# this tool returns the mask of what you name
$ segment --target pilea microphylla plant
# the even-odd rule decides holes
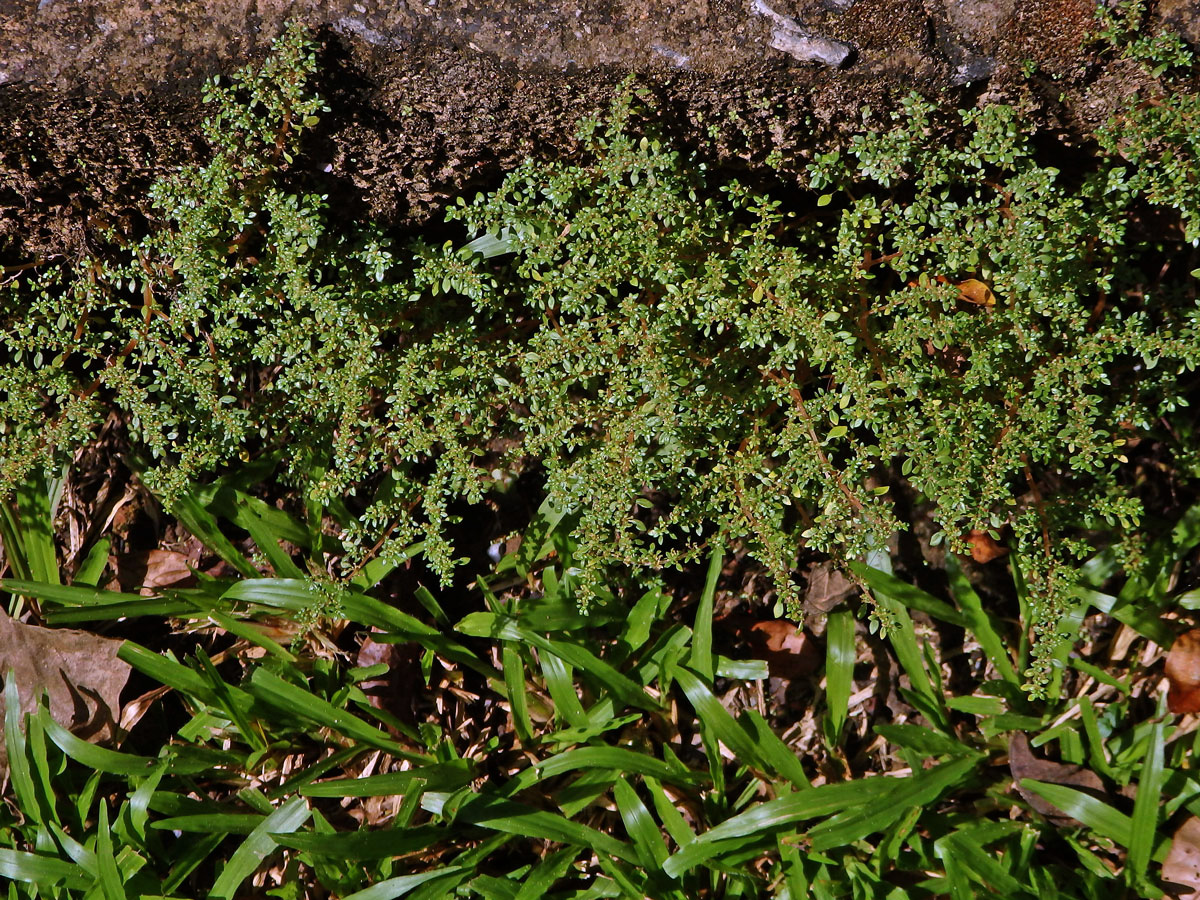
[[[89,439],[107,409],[122,413],[132,440],[152,461],[145,478],[169,503],[190,480],[246,455],[285,446],[294,460],[293,480],[316,501],[359,495],[347,569],[374,551],[386,559],[421,539],[432,566],[448,577],[456,555],[446,533],[455,500],[475,502],[537,463],[553,506],[572,511],[582,600],[611,568],[658,569],[697,561],[718,538],[741,540],[775,579],[779,612],[799,613],[793,570],[801,547],[847,562],[879,551],[904,523],[893,510],[892,488],[903,481],[934,507],[937,542],[961,552],[972,529],[1006,540],[1021,557],[1037,650],[1027,677],[1035,690],[1045,685],[1072,587],[1071,563],[1085,552],[1090,531],[1129,531],[1140,509],[1119,478],[1130,439],[1191,434],[1181,416],[1200,351],[1192,258],[1200,224],[1193,97],[1172,94],[1172,73],[1193,65],[1187,49],[1173,44],[1171,63],[1148,81],[1163,97],[1115,127],[1068,174],[1042,162],[1022,110],[999,104],[948,115],[915,94],[903,100],[885,128],[864,130],[841,148],[816,148],[806,174],[810,200],[799,208],[716,176],[647,130],[644,102],[630,86],[602,118],[582,121],[577,159],[522,165],[495,191],[449,209],[465,229],[462,241],[394,250],[373,230],[333,230],[324,198],[282,177],[323,106],[305,86],[315,67],[312,44],[294,29],[262,70],[210,89],[212,162],[162,181],[154,190],[163,225],[124,252],[8,282],[0,296],[3,492]],[[1144,224],[1152,211],[1172,219],[1166,231]]]

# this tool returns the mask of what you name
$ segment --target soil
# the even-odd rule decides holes
[[[449,197],[491,186],[520,159],[569,153],[575,120],[605,106],[615,86],[631,71],[658,96],[664,132],[733,169],[757,169],[772,150],[783,160],[778,177],[793,180],[814,137],[857,124],[863,105],[882,111],[912,89],[965,105],[996,99],[1022,102],[1069,141],[1081,140],[1140,87],[1128,68],[1083,43],[1093,23],[1094,0],[688,0],[667,4],[638,0],[360,0],[225,0],[203,5],[184,0],[8,0],[0,5],[0,263],[12,265],[51,255],[79,256],[107,225],[135,228],[146,212],[145,192],[156,176],[207,154],[199,132],[202,80],[262,56],[289,19],[315,28],[324,45],[319,87],[332,107],[301,163],[348,215],[370,214],[385,226],[411,228],[427,225]],[[1189,2],[1162,0],[1154,14],[1200,39],[1200,12]]]

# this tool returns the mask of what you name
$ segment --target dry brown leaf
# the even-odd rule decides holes
[[[1174,714],[1180,714],[1200,712],[1200,629],[1192,629],[1178,636],[1172,646],[1166,660],[1165,673],[1169,683],[1168,694],[1168,710]]]
[[[976,563],[985,564],[1009,554],[1009,549],[995,540],[985,531],[973,530],[966,536],[966,542],[971,548],[970,553],[972,558]]]
[[[182,586],[193,580],[196,560],[182,553],[159,548],[145,553],[124,555],[115,559],[115,567],[120,588],[126,591],[141,590],[144,595],[165,587]]]
[[[783,620],[764,620],[752,623],[746,636],[751,645],[754,656],[767,662],[770,674],[775,677],[794,679],[809,675],[817,669],[821,662],[821,655],[814,640],[807,632],[799,630],[795,623]]]
[[[828,613],[856,591],[858,587],[851,581],[831,562],[823,562],[812,566],[807,573],[807,584],[804,601],[806,612]]]
[[[1048,783],[1071,786],[1097,797],[1103,797],[1105,793],[1103,782],[1094,772],[1081,766],[1065,764],[1042,759],[1033,755],[1027,736],[1021,732],[1015,732],[1009,739],[1009,765],[1016,789],[1035,810],[1046,817],[1059,822],[1075,822],[1075,820],[1036,794],[1023,787],[1022,780],[1026,778]]]
[[[970,304],[987,307],[993,307],[996,302],[996,298],[990,287],[982,281],[973,278],[962,281],[957,284],[960,294],[960,299]]]
[[[1171,846],[1162,868],[1162,880],[1170,896],[1186,900],[1200,900],[1200,818],[1193,816],[1185,821],[1174,834]]]
[[[413,721],[415,689],[423,681],[417,656],[418,648],[413,644],[404,644],[377,642],[368,634],[364,639],[357,654],[355,666],[366,667],[382,663],[388,665],[388,671],[379,676],[362,681],[359,685],[372,706],[390,713],[405,721]]]
[[[105,638],[79,630],[46,628],[23,624],[0,612],[0,674],[7,681],[11,669],[20,696],[22,711],[34,711],[44,689],[48,695],[50,712],[54,720],[84,739],[96,742],[110,740],[116,735],[121,693],[131,671],[129,666],[116,657],[122,641]],[[7,762],[0,734],[0,762],[6,772]],[[5,706],[0,696],[0,713]]]

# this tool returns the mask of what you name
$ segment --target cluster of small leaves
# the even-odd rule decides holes
[[[1095,521],[1132,524],[1139,509],[1115,485],[1123,445],[1184,404],[1178,380],[1200,357],[1193,285],[1177,278],[1151,299],[1137,287],[1162,280],[1141,270],[1147,250],[1174,262],[1185,243],[1136,238],[1129,215],[1147,203],[1176,210],[1191,230],[1200,219],[1190,98],[1127,121],[1122,144],[1067,175],[1041,162],[1020,109],[1000,105],[948,115],[913,95],[884,130],[866,130],[845,147],[815,155],[808,184],[820,197],[802,210],[710,176],[700,164],[630,125],[638,100],[625,90],[605,120],[581,123],[579,159],[519,167],[496,191],[450,211],[476,239],[464,247],[416,244],[401,268],[378,235],[330,231],[323,197],[287,187],[289,161],[321,105],[302,88],[314,65],[311,45],[292,31],[264,71],[209,90],[219,109],[207,128],[216,156],[155,188],[167,224],[116,263],[88,262],[71,276],[52,272],[3,294],[5,421],[1,491],[46,457],[82,441],[101,398],[126,414],[134,437],[162,462],[147,477],[169,499],[197,474],[264,447],[286,447],[301,471],[322,470],[305,488],[321,502],[372,486],[347,565],[358,565],[370,548],[391,556],[422,538],[432,565],[448,574],[455,552],[444,534],[456,499],[476,502],[530,459],[541,462],[552,503],[576,511],[581,583],[596,584],[609,565],[660,568],[696,560],[717,533],[743,539],[776,579],[780,610],[798,611],[791,570],[802,545],[844,559],[867,555],[900,526],[887,491],[902,477],[934,504],[943,539],[959,550],[969,529],[1009,530],[1030,563],[1036,633],[1053,635],[1070,599],[1055,567],[1084,548],[1062,535]],[[1046,680],[1045,655],[1031,674]],[[1054,482],[1072,489],[1045,497]]]
[[[1200,179],[1194,162],[1200,149],[1200,93],[1179,88],[1197,76],[1196,57],[1177,31],[1154,32],[1143,28],[1146,4],[1141,0],[1101,14],[1106,26],[1104,33],[1126,58],[1141,63],[1149,78],[1141,96],[1129,103],[1127,109],[1099,132],[1098,137],[1105,150],[1129,162],[1128,169],[1118,169],[1110,190],[1145,196],[1149,201],[1178,210],[1182,220],[1187,241],[1200,242]]]
[[[967,530],[1011,528],[1030,561],[1036,632],[1050,639],[1072,601],[1058,565],[1087,549],[1064,535],[1086,519],[1129,526],[1139,508],[1113,481],[1124,443],[1182,404],[1176,379],[1197,363],[1197,308],[1185,291],[1165,292],[1153,306],[1124,295],[1148,276],[1137,269],[1146,247],[1129,234],[1128,210],[1140,199],[1190,212],[1200,209],[1185,191],[1166,186],[1159,193],[1119,159],[1101,159],[1082,180],[1039,162],[1019,110],[1005,105],[965,111],[951,124],[929,102],[912,95],[886,131],[861,133],[845,150],[819,154],[810,168],[810,187],[822,193],[815,210],[800,218],[734,183],[712,190],[699,171],[654,141],[629,135],[621,105],[603,132],[586,123],[594,159],[584,164],[526,168],[511,175],[501,190],[455,212],[473,232],[489,234],[515,254],[507,266],[450,251],[429,259],[417,283],[467,296],[478,319],[462,357],[489,359],[489,406],[547,469],[551,497],[580,509],[581,558],[658,566],[687,559],[714,529],[747,538],[790,604],[788,573],[800,543],[843,558],[867,554],[899,526],[884,495],[896,470],[936,505],[942,539],[961,552]],[[640,511],[655,491],[669,495],[668,511],[651,520]],[[1073,483],[1072,495],[1043,498],[1039,486],[1049,478]],[[1030,675],[1048,678],[1046,655]]]
[[[379,310],[395,306],[389,289],[380,286],[392,256],[376,235],[330,234],[325,220],[326,196],[292,190],[283,184],[302,135],[315,124],[323,105],[307,85],[316,65],[313,44],[295,28],[282,38],[264,66],[209,85],[204,96],[217,107],[203,130],[215,153],[208,165],[186,168],[155,186],[152,195],[165,225],[110,260],[86,260],[74,270],[53,270],[9,284],[0,296],[0,330],[6,350],[0,360],[0,382],[6,395],[0,449],[0,492],[6,493],[49,453],[72,449],[94,428],[101,399],[123,411],[133,439],[158,461],[147,477],[170,500],[199,473],[209,471],[259,444],[286,444],[300,431],[299,454],[352,440],[345,425],[360,426],[362,362],[371,359]]]

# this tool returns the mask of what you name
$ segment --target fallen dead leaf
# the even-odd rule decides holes
[[[388,671],[377,677],[362,681],[358,684],[372,706],[394,715],[404,721],[414,721],[414,710],[413,699],[417,693],[415,689],[423,681],[417,656],[419,649],[416,644],[375,642],[369,634],[363,639],[354,664],[359,667],[366,667],[382,663],[388,665]]]
[[[1036,794],[1022,787],[1022,780],[1026,778],[1048,783],[1071,786],[1098,797],[1103,797],[1105,793],[1103,782],[1094,772],[1081,766],[1065,764],[1042,759],[1033,755],[1027,736],[1021,732],[1014,732],[1009,741],[1009,764],[1015,787],[1025,801],[1039,813],[1058,823],[1076,823],[1074,819]]]
[[[771,676],[792,679],[801,678],[814,672],[821,665],[821,655],[814,639],[807,632],[800,630],[795,623],[784,620],[764,620],[752,623],[746,635],[755,657],[766,661]]]
[[[803,604],[807,612],[828,613],[856,591],[858,587],[851,581],[830,561],[814,564],[807,573],[807,584]]]
[[[1191,629],[1177,637],[1168,654],[1165,666],[1165,674],[1168,680],[1168,709],[1172,714],[1200,713],[1200,629]]]
[[[43,690],[48,694],[50,713],[55,720],[81,738],[95,742],[110,740],[116,736],[121,692],[132,669],[116,656],[122,642],[78,630],[45,628],[21,623],[0,612],[0,673],[7,683],[10,670],[17,686],[23,712],[35,711]],[[0,764],[7,772],[7,760],[0,733]],[[4,700],[0,695],[0,714],[4,709]]]
[[[1181,900],[1200,900],[1200,818],[1193,816],[1185,821],[1174,834],[1170,848],[1162,867],[1162,880],[1169,896],[1175,897]]]
[[[960,294],[960,299],[970,304],[987,307],[993,307],[997,301],[995,295],[989,286],[980,280],[971,278],[957,284]]]
[[[150,594],[163,587],[183,586],[195,579],[194,571],[197,561],[189,556],[175,551],[155,549],[143,554],[134,554],[116,557],[114,566],[121,589],[126,591],[139,590],[144,594]]]
[[[1009,554],[1009,549],[995,540],[985,531],[973,530],[968,533],[966,541],[971,548],[970,553],[972,558],[976,563],[985,564]]]

